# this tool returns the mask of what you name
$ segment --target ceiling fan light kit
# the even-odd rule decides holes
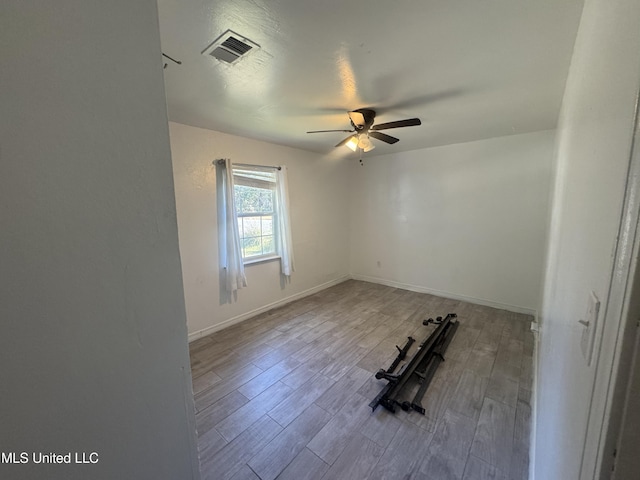
[[[366,153],[374,149],[375,147],[369,138],[367,134],[360,134],[359,136],[358,147]]]
[[[345,144],[351,151],[355,152],[358,148],[366,153],[374,149],[375,147],[368,137],[368,135],[363,133],[364,134],[352,135]]]
[[[356,135],[352,135],[345,144],[346,148],[347,147],[354,152],[355,152],[358,147],[359,141],[358,143],[358,139]]]
[[[375,145],[371,141],[371,137],[389,144],[397,143],[399,139],[383,133],[379,132],[379,130],[421,125],[420,119],[414,118],[374,125],[374,121],[376,113],[373,109],[362,108],[353,111],[347,112],[353,130],[331,130],[309,131],[306,133],[347,132],[354,133],[337,144],[336,148],[344,145],[354,152],[358,149],[366,153],[374,149]]]

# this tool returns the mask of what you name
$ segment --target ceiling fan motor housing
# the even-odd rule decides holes
[[[374,110],[362,108],[349,112],[349,117],[354,128],[359,131],[368,130],[373,124],[376,114]]]

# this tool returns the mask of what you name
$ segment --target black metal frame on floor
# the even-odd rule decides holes
[[[423,325],[433,324],[437,325],[436,329],[428,335],[410,361],[405,364],[397,374],[392,373],[400,362],[404,359],[414,339],[409,337],[406,345],[401,349],[395,346],[400,352],[388,370],[381,369],[374,375],[378,379],[385,379],[389,382],[369,405],[374,411],[379,404],[390,411],[395,413],[395,407],[399,406],[406,411],[412,409],[424,415],[425,411],[421,403],[423,397],[440,363],[444,361],[444,354],[460,323],[454,320],[458,315],[454,313],[449,313],[443,318],[438,316],[435,321],[431,318],[423,321]],[[400,395],[410,381],[416,377],[420,385],[412,401],[400,400]]]

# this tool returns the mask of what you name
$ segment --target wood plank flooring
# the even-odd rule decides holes
[[[364,282],[348,281],[193,342],[190,346],[202,479],[228,480],[357,480],[361,479],[444,480],[528,480],[533,336],[529,330],[530,316]],[[454,311],[461,324],[422,402],[427,414],[399,411],[395,415],[380,407],[373,413],[368,405],[386,383],[373,377],[378,368],[387,368],[397,354],[395,345],[403,346],[409,335],[417,339],[409,352],[408,359],[434,327],[421,325],[424,318],[442,316]]]

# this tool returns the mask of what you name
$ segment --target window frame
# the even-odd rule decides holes
[[[236,216],[235,220],[238,224],[239,233],[241,244],[241,251],[242,261],[244,265],[256,264],[274,260],[280,259],[277,246],[279,231],[277,218],[279,214],[277,207],[276,200],[277,177],[272,168],[268,168],[257,165],[232,166],[234,181],[234,199],[237,205],[236,186],[242,186],[255,188],[271,191],[273,207],[272,211],[247,212],[239,213],[236,204]],[[263,253],[258,255],[245,256],[244,239],[250,237],[243,237],[244,232],[241,226],[241,219],[249,217],[261,217],[271,216],[272,224],[273,250],[267,253]],[[236,175],[236,172],[245,172],[258,174],[269,174],[273,181]],[[260,238],[264,237],[261,223],[260,230]]]

